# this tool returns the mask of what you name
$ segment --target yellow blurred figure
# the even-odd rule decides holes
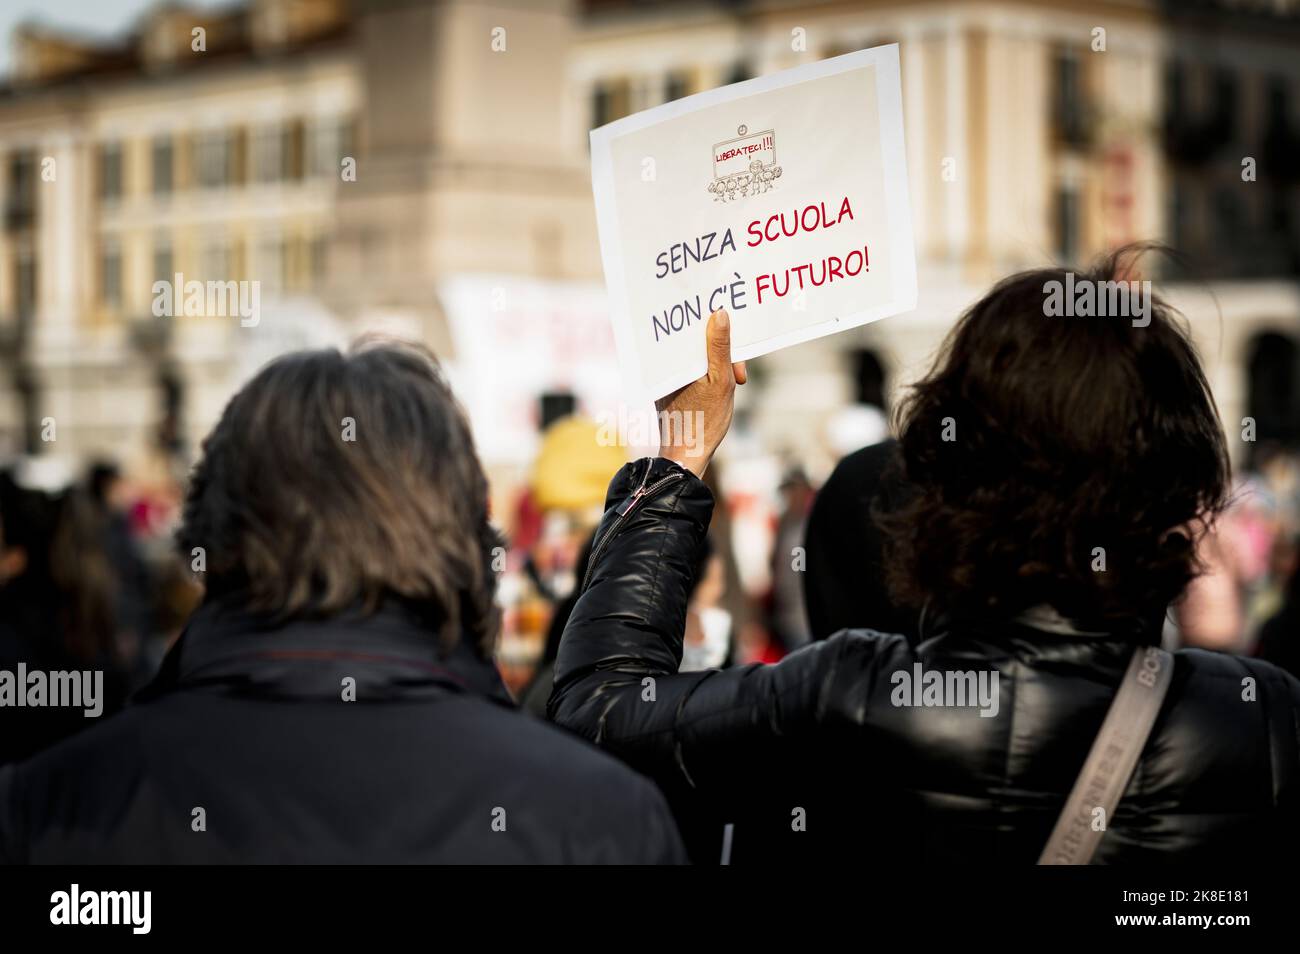
[[[615,473],[627,460],[624,448],[601,438],[600,430],[594,422],[572,415],[555,422],[544,434],[541,447],[533,470],[532,485],[536,505],[541,511],[558,510],[582,513],[593,508],[602,509],[608,484]]]

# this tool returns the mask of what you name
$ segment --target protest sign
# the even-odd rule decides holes
[[[841,56],[702,93],[621,119],[591,132],[593,185],[604,268],[621,368],[628,389],[636,399],[656,399],[705,373],[704,327],[710,312],[724,307],[732,317],[732,358],[737,362],[915,308],[918,293],[906,171],[897,44]]]

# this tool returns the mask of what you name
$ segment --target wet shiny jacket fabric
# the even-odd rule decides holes
[[[1029,864],[1036,862],[1114,697],[1136,643],[1159,638],[1052,633],[1023,624],[954,628],[912,643],[900,636],[848,629],[772,664],[679,675],[684,618],[693,569],[715,502],[704,483],[668,460],[643,459],[625,467],[612,481],[587,578],[561,643],[549,715],[658,781],[673,805],[695,861],[718,863],[849,860],[902,865],[951,862]],[[1264,661],[1194,650],[1176,652],[1172,685],[1124,796],[1107,826],[1094,863],[1146,864],[1296,858],[1300,842],[1300,682]],[[987,688],[996,674],[996,707],[977,698],[980,674]]]

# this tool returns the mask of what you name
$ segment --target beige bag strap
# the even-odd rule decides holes
[[[1173,655],[1157,647],[1137,647],[1124,677],[1080,774],[1039,860],[1038,864],[1089,864],[1131,778],[1169,687],[1173,670]],[[1102,810],[1102,830],[1094,826],[1097,808]]]

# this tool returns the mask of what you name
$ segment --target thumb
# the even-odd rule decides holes
[[[712,380],[729,379],[731,375],[730,323],[728,313],[721,309],[711,315],[706,329],[708,360],[708,375]]]

